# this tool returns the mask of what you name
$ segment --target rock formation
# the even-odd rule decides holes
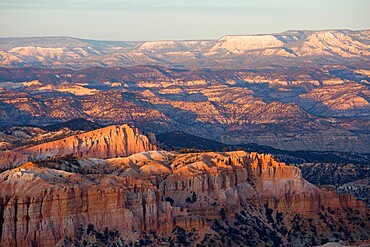
[[[242,152],[174,154],[162,151],[153,151],[135,154],[125,158],[99,159],[83,159],[77,160],[68,158],[28,163],[0,174],[0,206],[1,246],[42,246],[67,245],[86,237],[91,240],[92,232],[104,241],[109,241],[97,233],[107,231],[106,238],[110,238],[106,228],[118,234],[121,243],[129,244],[145,239],[146,234],[156,234],[164,238],[176,233],[179,238],[185,233],[190,231],[196,234],[198,243],[211,234],[217,234],[223,230],[225,220],[236,225],[235,215],[244,214],[246,206],[251,208],[247,215],[256,217],[265,209],[267,216],[269,212],[283,212],[288,217],[298,215],[304,219],[313,219],[322,230],[330,233],[334,231],[322,225],[321,213],[326,209],[341,217],[340,221],[349,223],[348,216],[342,216],[341,212],[354,211],[360,217],[368,217],[369,212],[365,204],[348,195],[337,195],[333,189],[315,187],[303,179],[299,169],[276,161],[269,155]],[[355,239],[369,237],[369,221],[364,219],[362,228],[354,223],[350,236]],[[288,235],[296,241],[301,241],[289,233],[285,236],[267,222],[265,227],[277,230],[281,242],[288,244]],[[289,232],[296,226],[285,219],[280,221]],[[122,127],[115,127],[107,129],[114,132]],[[159,241],[158,236],[148,242]],[[338,218],[332,219],[339,222]]]
[[[138,130],[132,128],[127,125],[123,125],[121,126],[112,126],[88,132],[52,142],[41,144],[24,150],[25,153],[35,155],[37,159],[41,159],[45,157],[52,157],[72,154],[73,156],[82,158],[83,157],[87,158],[90,157],[109,158],[121,156],[127,156],[136,153],[145,151],[154,150],[155,146],[151,144],[146,136],[139,134]]]
[[[3,167],[9,167],[23,163],[32,160],[43,160],[52,157],[69,155],[80,158],[92,158],[96,157],[103,158],[124,157],[139,152],[156,150],[155,145],[149,141],[148,137],[139,133],[138,129],[129,127],[128,125],[123,125],[119,126],[111,126],[92,131],[87,132],[58,140],[44,143],[26,148],[20,148],[15,151],[0,152],[0,165]]]

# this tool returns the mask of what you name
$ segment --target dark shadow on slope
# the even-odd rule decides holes
[[[78,130],[89,131],[97,129],[104,127],[103,126],[95,122],[90,121],[82,118],[74,118],[76,119],[72,119],[66,122],[58,123],[50,125],[42,126],[41,128],[45,130],[52,131],[57,131],[64,128],[67,128],[71,130]]]
[[[157,139],[159,142],[159,146],[165,149],[181,151],[185,152],[190,151],[190,152],[197,151],[221,151],[244,150],[249,152],[268,153],[273,155],[278,159],[284,162],[289,163],[318,162],[348,163],[369,164],[370,160],[370,154],[365,154],[351,153],[328,151],[323,152],[315,151],[294,151],[282,150],[267,146],[260,145],[253,143],[234,145],[225,144],[217,141],[196,136],[180,131],[176,131],[172,132],[168,132],[157,135]]]

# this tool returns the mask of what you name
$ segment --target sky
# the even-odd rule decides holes
[[[351,30],[370,29],[370,0],[181,0],[39,0],[0,0],[0,37],[17,37],[68,36],[87,39],[140,41],[149,40],[165,40],[214,39],[226,35],[240,35],[274,33],[291,30],[353,29]]]

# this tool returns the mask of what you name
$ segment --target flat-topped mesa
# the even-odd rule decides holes
[[[216,41],[215,45],[211,49],[210,51],[216,51],[220,49],[225,49],[231,52],[236,53],[243,53],[249,50],[262,49],[269,48],[280,47],[284,45],[284,43],[272,35],[256,35],[254,36],[225,36]]]
[[[175,49],[179,47],[179,42],[169,40],[167,41],[151,41],[145,42],[136,48],[139,50],[147,50],[164,49]]]
[[[186,40],[180,41],[166,40],[163,40],[159,41],[148,41],[143,43],[136,48],[139,51],[159,53],[162,51],[163,52],[187,52],[201,49],[207,46],[213,42],[213,40]]]
[[[24,153],[37,159],[44,159],[50,157],[68,155],[72,155],[79,158],[113,158],[123,156],[127,156],[139,152],[156,150],[156,146],[149,141],[148,137],[139,133],[138,129],[129,127],[127,124],[119,126],[111,126],[69,137],[63,139],[34,146],[23,150]]]

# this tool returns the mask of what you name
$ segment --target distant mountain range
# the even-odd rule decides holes
[[[144,131],[158,134],[175,131],[181,131],[231,145],[254,143],[282,150],[295,151],[302,150],[370,153],[370,31],[328,30],[324,31],[289,31],[271,35],[225,36],[217,40],[128,42],[94,41],[63,37],[31,38],[0,38],[0,127],[30,124],[40,126],[55,124],[77,118],[92,120],[99,126],[128,123],[133,124]]]
[[[159,65],[170,67],[191,68],[195,67],[216,68],[242,68],[246,66],[253,67],[263,64],[286,64],[291,62],[308,64],[314,61],[322,63],[333,61],[341,63],[348,60],[355,61],[364,60],[368,61],[370,54],[370,30],[353,31],[349,30],[325,30],[321,31],[289,31],[273,34],[237,36],[229,35],[216,40],[154,41],[141,42],[137,41],[101,41],[81,39],[66,37],[20,38],[0,38],[0,66],[11,67],[21,67],[84,68],[94,66],[118,66],[149,65]]]

